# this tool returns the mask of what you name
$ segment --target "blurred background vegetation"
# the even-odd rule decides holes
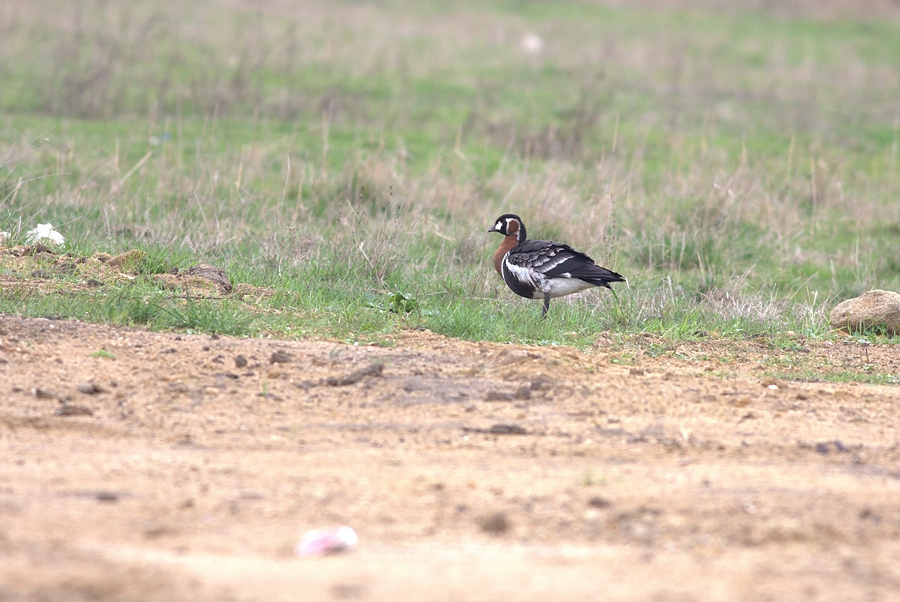
[[[895,2],[830,1],[740,2],[691,0],[652,2],[507,0],[494,2],[217,0],[135,2],[33,0],[0,4],[0,226],[17,242],[39,222],[52,222],[76,252],[148,249],[157,265],[187,265],[202,260],[224,266],[233,279],[276,289],[261,330],[340,336],[420,325],[463,338],[588,343],[597,332],[651,330],[678,337],[710,330],[728,334],[791,329],[813,335],[827,332],[824,316],[836,302],[874,288],[900,290],[900,6]],[[489,265],[496,241],[484,232],[505,211],[522,215],[532,237],[564,240],[630,279],[614,296],[597,290],[556,302],[547,324],[537,323],[538,305],[512,297]],[[43,314],[48,302],[6,292],[0,310]],[[88,317],[85,308],[55,299],[52,313]],[[397,293],[413,302],[397,312]]]

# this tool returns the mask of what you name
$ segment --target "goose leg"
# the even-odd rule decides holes
[[[548,312],[550,300],[550,296],[547,292],[544,295],[544,300],[542,310],[542,318],[546,318]]]

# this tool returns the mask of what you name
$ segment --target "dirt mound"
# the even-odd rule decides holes
[[[10,248],[0,247],[0,287],[25,291],[57,292],[62,291],[74,292],[91,290],[105,285],[115,285],[145,277],[159,287],[186,298],[214,298],[257,299],[271,296],[275,291],[242,283],[233,284],[223,269],[205,264],[196,265],[186,270],[172,268],[166,273],[155,273],[147,264],[148,257],[144,251],[133,250],[114,255],[99,253],[88,256],[79,256],[73,253],[60,253],[54,247],[38,243],[31,245],[21,245]]]

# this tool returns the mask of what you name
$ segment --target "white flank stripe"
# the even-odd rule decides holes
[[[537,296],[534,298],[543,298],[541,281],[545,280],[539,274],[535,274],[532,270],[515,265],[505,260],[506,267],[510,274],[519,281],[535,289]]]

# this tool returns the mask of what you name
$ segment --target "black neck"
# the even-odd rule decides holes
[[[520,221],[518,224],[517,241],[520,243],[527,241],[527,236],[525,226]]]

